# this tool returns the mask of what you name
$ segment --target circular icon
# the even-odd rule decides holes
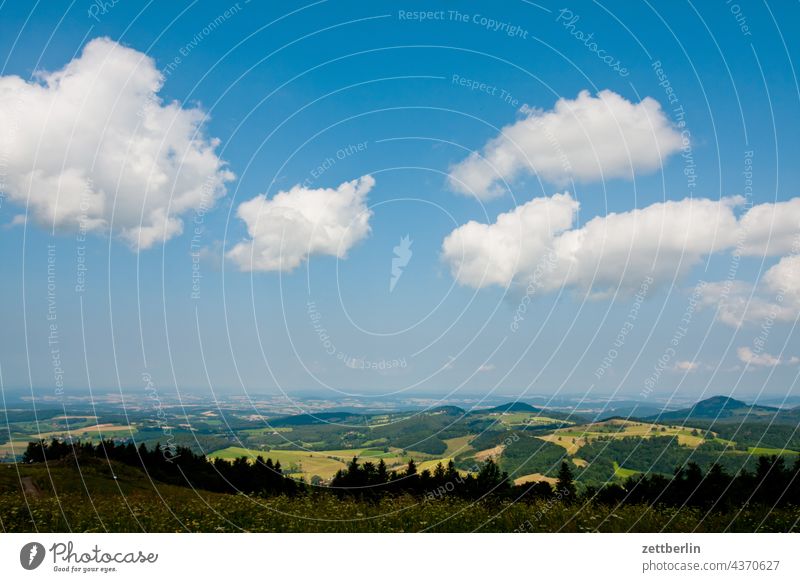
[[[23,546],[20,552],[20,562],[23,568],[27,570],[33,570],[40,566],[45,557],[45,549],[43,545],[37,542],[30,542]]]

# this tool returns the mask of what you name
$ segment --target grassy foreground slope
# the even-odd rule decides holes
[[[601,505],[565,504],[557,500],[516,502],[512,500],[473,501],[446,497],[433,499],[408,496],[389,497],[370,502],[338,497],[325,492],[293,497],[280,496],[266,498],[212,493],[151,482],[142,471],[115,463],[98,462],[84,464],[79,472],[68,464],[3,466],[0,476],[0,530],[7,532],[63,532],[67,531],[154,532],[470,532],[629,532],[711,532],[796,531],[797,511],[793,509],[770,510],[762,508],[747,508],[709,514],[694,508],[653,508],[643,505],[612,507]]]

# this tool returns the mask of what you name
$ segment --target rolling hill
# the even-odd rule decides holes
[[[663,412],[646,418],[645,420],[670,423],[678,423],[699,420],[715,422],[726,422],[761,421],[776,417],[782,411],[778,408],[748,404],[742,401],[726,396],[714,396],[698,402],[690,408],[667,412]]]

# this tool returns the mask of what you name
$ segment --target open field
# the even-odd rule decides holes
[[[214,452],[208,455],[208,459],[219,459],[232,460],[244,456],[254,459],[260,455],[265,459],[270,458],[274,462],[280,462],[284,472],[309,480],[314,474],[325,480],[332,478],[337,471],[346,467],[346,462],[325,454],[306,451],[289,451],[277,450],[263,451],[247,449],[240,447],[229,447]]]
[[[776,448],[760,447],[749,447],[746,453],[753,455],[765,455],[769,456],[774,455],[799,454],[795,451],[784,449]]]
[[[472,452],[473,450],[469,443],[474,437],[474,435],[469,434],[460,437],[456,437],[444,440],[447,446],[444,455],[448,457],[453,457],[457,455],[465,455]]]
[[[623,468],[614,460],[613,464],[615,475],[620,478],[626,479],[640,473],[637,471]]]
[[[7,456],[9,457],[22,455],[22,454],[26,449],[28,445],[28,439],[23,441],[12,441],[0,444],[0,459],[1,459]]]
[[[294,430],[290,427],[273,427],[271,428],[247,429],[240,431],[244,434],[250,436],[261,436],[271,434],[290,433]],[[208,423],[207,419],[205,422]]]
[[[479,451],[475,453],[474,458],[478,461],[482,462],[491,459],[496,459],[501,456],[505,448],[504,444],[500,444],[500,445]]]
[[[132,425],[121,425],[110,423],[98,424],[83,427],[43,432],[31,435],[35,437],[47,439],[55,437],[71,437],[75,439],[94,436],[101,436],[105,438],[114,436],[127,435],[137,432],[137,427]]]
[[[358,457],[360,462],[370,461],[376,463],[383,459],[387,466],[388,470],[399,469],[405,466],[411,458],[420,461],[419,467],[432,463],[431,471],[439,460],[431,460],[431,455],[407,451],[406,456],[398,449],[393,449],[387,452],[380,449],[345,449],[321,451],[293,450],[272,449],[267,451],[232,446],[212,452],[208,455],[209,459],[219,458],[229,460],[244,456],[254,459],[258,456],[280,462],[284,471],[296,477],[301,477],[307,480],[316,475],[327,481],[334,476],[337,471],[344,468],[354,457]]]
[[[418,464],[417,467],[418,473],[427,470],[433,472],[438,464],[441,463],[445,468],[452,459],[453,458],[442,458],[440,459],[434,459],[425,461]]]
[[[522,485],[530,483],[541,482],[546,482],[555,485],[559,479],[553,477],[549,477],[544,475],[540,473],[533,473],[514,479],[514,485]]]
[[[541,415],[540,413],[522,412],[504,412],[502,413],[494,413],[487,415],[490,418],[497,418],[501,424],[510,427],[518,428],[528,426],[534,427],[538,425],[545,425],[558,423],[567,424],[575,424],[571,422]]]
[[[564,435],[553,433],[551,434],[539,436],[538,438],[544,441],[563,447],[569,455],[574,455],[577,453],[581,446],[588,443],[588,440],[584,438]]]

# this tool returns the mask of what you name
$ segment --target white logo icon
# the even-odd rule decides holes
[[[392,293],[403,272],[403,269],[407,266],[412,256],[411,246],[413,243],[408,234],[400,239],[400,243],[393,248],[394,256],[391,262],[391,275],[389,289]]]

